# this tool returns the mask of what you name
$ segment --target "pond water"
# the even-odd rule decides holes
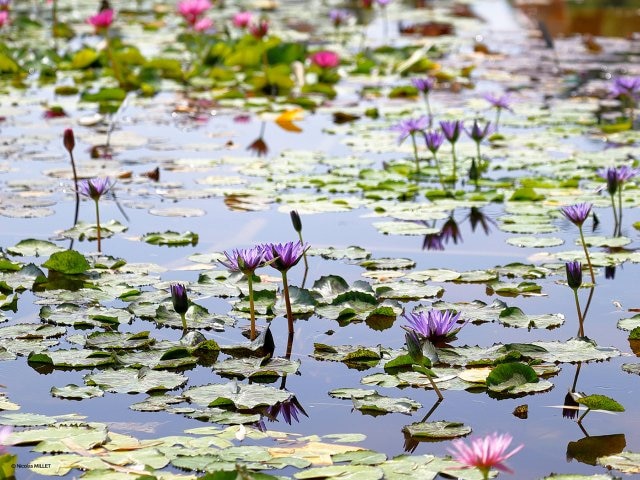
[[[225,438],[235,445],[291,446],[294,439],[311,436],[327,445],[354,445],[393,457],[407,453],[419,459],[448,456],[452,440],[420,439],[404,434],[403,427],[422,421],[458,422],[472,428],[471,438],[495,432],[508,433],[525,449],[507,461],[517,479],[542,479],[554,473],[573,473],[578,478],[609,478],[607,455],[640,451],[640,407],[636,401],[638,364],[628,332],[639,322],[617,325],[637,313],[637,232],[640,198],[635,177],[625,183],[621,229],[616,235],[609,199],[596,168],[637,164],[637,129],[604,132],[596,120],[602,106],[612,104],[607,88],[614,76],[640,74],[628,60],[640,52],[632,41],[602,38],[600,52],[589,51],[576,39],[558,40],[553,52],[528,31],[505,1],[470,2],[477,17],[452,15],[447,1],[416,10],[412,2],[391,2],[387,12],[368,11],[369,25],[350,24],[336,34],[326,18],[331,2],[282,2],[277,10],[264,9],[278,35],[289,42],[338,51],[343,59],[334,99],[314,93],[299,95],[317,102],[316,110],[300,111],[292,126],[279,115],[296,108],[292,96],[271,99],[249,92],[245,98],[222,98],[231,88],[223,81],[185,95],[185,88],[165,78],[152,98],[132,92],[114,116],[96,117],[98,105],[56,92],[56,86],[78,83],[82,90],[114,85],[111,77],[92,79],[87,69],[59,68],[54,82],[39,82],[37,70],[25,78],[26,89],[15,88],[8,74],[0,107],[2,117],[0,242],[10,261],[39,266],[52,283],[33,289],[33,275],[22,281],[10,270],[3,273],[7,304],[15,294],[18,308],[6,307],[0,321],[0,392],[20,409],[0,411],[0,424],[16,424],[15,435],[42,427],[10,416],[15,413],[41,414],[63,423],[72,413],[108,425],[109,431],[152,442],[199,427],[229,428]],[[207,422],[190,417],[205,406],[182,397],[153,411],[135,411],[130,406],[148,399],[148,393],[116,393],[104,386],[104,396],[82,400],[54,397],[51,388],[85,384],[87,377],[105,370],[94,365],[73,369],[28,362],[29,348],[44,352],[81,348],[94,331],[144,332],[158,341],[177,342],[183,335],[168,292],[170,282],[186,283],[191,300],[229,323],[201,334],[223,346],[246,342],[247,309],[233,308],[247,282],[229,275],[217,261],[223,251],[297,239],[288,213],[295,208],[302,217],[304,240],[310,244],[308,273],[301,262],[289,272],[289,284],[316,292],[312,313],[296,319],[291,360],[300,362],[299,370],[266,384],[295,394],[298,416],[287,423],[283,410],[229,408],[233,413],[261,413],[261,422],[246,420],[247,439],[235,439],[240,417]],[[477,189],[467,180],[443,195],[427,151],[420,145],[424,175],[416,179],[410,139],[399,145],[392,124],[424,114],[424,104],[415,94],[389,99],[392,88],[411,84],[398,67],[417,47],[431,48],[425,57],[440,65],[426,71],[439,80],[429,99],[437,120],[494,120],[495,112],[482,94],[510,92],[513,112],[502,111],[499,134],[480,146],[490,165]],[[454,373],[439,364],[441,378],[492,364],[500,356],[492,346],[514,344],[523,364],[542,357],[549,388],[517,394],[488,392],[485,381],[443,380],[441,403],[422,375],[419,387],[396,386],[402,374],[385,373],[384,364],[406,346],[401,312],[438,302],[452,304],[466,322],[442,358],[462,357]],[[79,176],[117,178],[113,197],[99,200],[102,223],[117,221],[127,229],[102,240],[102,258],[94,241],[68,239],[76,208],[71,169],[62,140],[64,128],[74,128]],[[116,33],[150,57],[176,49],[185,65],[192,59],[171,42],[185,28],[170,3],[140,2],[140,14],[119,14]],[[65,288],[42,264],[49,256],[16,255],[15,246],[25,239],[43,240],[80,252],[94,264],[125,260],[124,267],[91,270],[83,280],[93,289]],[[560,206],[591,201],[595,214],[583,224],[595,265],[596,287],[578,289],[588,339],[577,339],[578,321],[572,290],[566,284],[564,261],[583,258],[577,228],[560,214]],[[275,475],[300,478],[379,478],[384,460],[333,460],[356,470],[303,476],[306,469],[253,459],[267,450],[234,452],[205,470],[231,469],[236,462]],[[164,445],[147,460],[158,478],[194,478],[201,474],[187,469],[190,448],[202,457],[205,451],[191,445],[180,449]],[[420,402],[405,414],[354,408],[354,401],[327,393],[340,388],[375,390],[381,395]],[[580,423],[562,408],[569,390],[612,397],[626,408],[622,413],[592,412]],[[184,373],[187,382],[166,394],[178,397],[197,385],[234,383],[215,369],[231,356],[221,352],[214,363],[158,371]],[[83,21],[94,7],[59,1],[59,15],[74,26],[79,37],[57,47],[74,53],[84,45],[102,46]],[[374,298],[357,304],[358,314],[326,308],[332,301],[316,282],[329,275],[343,277],[347,290]],[[17,324],[61,324],[67,330],[49,345],[24,345],[5,329]],[[315,344],[368,347],[383,357],[369,362],[328,361]],[[513,328],[498,314],[507,307],[518,307],[526,316],[560,314],[557,328]],[[273,315],[258,314],[260,330],[269,325],[275,341],[275,357],[286,356],[287,323],[281,302]],[[63,464],[50,449],[26,441],[7,450],[23,463]],[[456,35],[425,37],[399,35],[398,24],[452,23]],[[113,309],[132,320],[87,329],[79,328],[93,307]],[[144,242],[145,234],[168,231],[198,233],[198,241],[175,247]],[[477,147],[464,134],[456,147],[462,176],[466,177]],[[280,291],[280,276],[275,269],[261,267],[259,289]],[[364,48],[377,66],[363,75],[351,71],[358,54]],[[225,2],[212,16],[221,22],[252,3]],[[48,478],[55,473],[49,468],[17,469],[16,479]],[[106,144],[111,121],[111,158],[90,158],[90,148]],[[66,443],[63,448],[79,457],[98,458],[99,450]],[[436,478],[482,478],[476,471],[448,469]],[[85,478],[137,478],[117,468],[91,476],[91,464]],[[81,201],[79,220],[95,223],[93,201]],[[43,112],[54,105],[63,107],[66,117],[43,119]],[[449,173],[451,148],[446,141],[438,155]],[[20,44],[18,24],[6,33],[7,45]],[[360,264],[363,259],[393,259],[390,267]],[[258,429],[287,433],[287,441],[265,437]],[[290,25],[318,19],[311,34]],[[164,327],[157,306],[168,310],[174,327]],[[392,307],[392,315],[369,315],[380,304]],[[545,342],[546,355],[532,354],[531,342]],[[428,478],[409,473],[386,473],[384,478]],[[337,113],[359,116],[348,123],[334,122]],[[621,114],[615,101],[609,119],[615,127]],[[60,478],[84,478],[81,469],[73,469]],[[628,472],[639,473],[638,460],[630,456]],[[36,42],[45,26],[27,30]],[[527,404],[528,415],[515,416],[513,410]],[[337,441],[330,434],[363,434]],[[63,310],[68,302],[78,306],[80,314]],[[159,167],[158,182],[144,174]],[[362,279],[373,286],[368,294],[362,293]],[[375,50],[383,44],[410,49]],[[308,7],[318,14],[312,19],[304,16]],[[47,307],[64,313],[47,316]],[[241,387],[256,383],[240,378]],[[380,116],[364,114],[376,107]],[[39,11],[47,26],[48,11]]]

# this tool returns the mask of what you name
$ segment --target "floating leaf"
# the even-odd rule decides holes
[[[538,377],[534,370],[529,366],[525,364],[516,362],[511,362],[498,365],[494,368],[486,379],[486,383],[491,391],[500,392],[507,392],[526,383],[538,383]]]
[[[118,393],[139,393],[155,391],[171,390],[179,387],[185,384],[188,379],[186,376],[171,372],[159,372],[154,370],[146,369],[137,370],[128,368],[117,370],[106,370],[84,376],[85,385],[92,386],[97,386],[106,391]]]
[[[190,244],[194,246],[197,245],[199,238],[197,234],[188,231],[186,232],[180,233],[172,231],[167,231],[163,233],[159,232],[154,232],[146,234],[142,237],[142,241],[154,245],[183,246]]]
[[[193,387],[185,391],[183,395],[191,401],[199,405],[214,407],[219,406],[232,406],[238,409],[251,409],[261,406],[272,406],[278,403],[290,400],[293,395],[289,392],[258,384],[238,384],[236,381],[224,384],[211,384],[197,387]]]
[[[43,267],[65,274],[80,274],[89,269],[90,265],[82,254],[74,250],[65,250],[65,251],[53,253],[47,261],[43,263]]]
[[[522,310],[517,307],[506,307],[500,314],[498,318],[501,323],[507,326],[519,328],[549,328],[547,329],[558,327],[564,323],[564,315],[560,314],[526,315]]]
[[[100,397],[104,395],[104,391],[97,387],[78,386],[74,384],[70,384],[60,388],[56,387],[52,387],[50,392],[52,396],[60,398],[67,398],[80,400],[90,398]]]
[[[585,406],[590,409],[595,410],[600,410],[614,412],[624,412],[625,410],[623,406],[613,399],[604,395],[596,394],[586,396],[577,398],[576,397],[576,401],[580,404]]]
[[[626,474],[636,474],[640,473],[640,453],[628,452],[622,452],[615,455],[601,457],[597,459],[598,464],[610,469],[614,469]]]
[[[462,423],[443,421],[438,421],[434,422],[417,422],[403,427],[402,431],[413,437],[423,440],[424,439],[443,440],[460,437],[463,437],[471,433],[472,429]]]

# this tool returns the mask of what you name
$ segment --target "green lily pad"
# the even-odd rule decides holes
[[[27,240],[22,240],[12,247],[7,248],[7,252],[13,255],[26,256],[49,256],[57,252],[61,252],[65,250],[63,247],[59,246],[54,243],[47,241],[35,239],[25,239]]]
[[[199,239],[198,234],[189,231],[181,233],[172,231],[167,231],[163,233],[159,232],[153,232],[145,234],[142,238],[142,241],[154,245],[183,246],[191,244],[193,246],[197,245]]]
[[[312,468],[294,474],[294,478],[301,480],[317,479],[338,478],[342,480],[379,480],[383,478],[384,474],[383,470],[375,466],[359,465],[336,465],[332,466]]]
[[[472,431],[471,427],[467,426],[462,423],[457,422],[439,421],[433,422],[417,422],[403,427],[402,431],[413,437],[421,439],[436,440],[436,441],[468,436]]]
[[[92,241],[98,239],[97,230],[97,225],[80,221],[73,227],[61,232],[61,236],[82,241],[86,239]],[[108,222],[100,225],[101,229],[101,238],[110,238],[115,234],[124,232],[129,228],[114,219]]]
[[[396,270],[409,269],[414,268],[416,264],[414,260],[403,258],[381,258],[377,259],[373,259],[362,261],[358,264],[368,270]]]
[[[97,386],[106,391],[118,393],[141,393],[155,391],[171,390],[179,387],[185,384],[188,379],[186,376],[171,372],[164,371],[160,372],[144,368],[139,370],[128,368],[117,370],[106,370],[84,376],[85,385],[92,386]]]
[[[624,412],[625,410],[623,406],[613,399],[609,397],[602,395],[596,394],[585,396],[584,397],[576,398],[576,401],[580,404],[585,406],[590,409],[594,410],[598,410],[614,412]]]
[[[39,443],[32,449],[37,452],[45,453],[72,453],[73,449],[81,448],[87,450],[91,449],[104,444],[108,440],[106,424],[88,424],[72,425],[63,423],[39,429],[31,429],[12,433],[11,440],[15,445]],[[72,439],[72,446],[69,446],[69,439]]]
[[[531,236],[525,237],[510,237],[505,241],[510,245],[526,248],[547,248],[561,245],[565,242],[563,239],[555,237]]]
[[[240,359],[227,359],[214,365],[213,369],[221,375],[256,379],[270,377],[279,377],[297,373],[300,366],[300,360],[293,361],[282,358],[271,358],[266,364],[262,358],[242,358]]]
[[[397,413],[410,414],[414,411],[422,407],[420,403],[405,397],[396,398],[388,397],[373,393],[373,394],[360,398],[351,397],[355,408],[366,413],[376,414]]]
[[[525,364],[516,362],[512,362],[497,365],[488,376],[486,380],[486,384],[491,391],[498,392],[508,392],[527,383],[538,383],[538,377],[534,370],[529,366]]]
[[[184,397],[199,405],[213,407],[223,406],[221,407],[232,406],[241,410],[249,410],[261,406],[272,406],[278,403],[287,401],[292,398],[292,394],[284,390],[279,390],[272,387],[256,384],[240,384],[234,381],[223,384],[212,384],[190,388],[183,393]]]
[[[43,263],[43,267],[65,274],[70,274],[70,275],[83,273],[91,267],[83,255],[74,250],[67,250],[53,253],[47,261]]]
[[[501,323],[509,327],[524,328],[530,329],[533,328],[545,328],[549,329],[558,327],[564,323],[564,315],[560,314],[526,315],[522,310],[517,307],[506,307],[500,314],[498,318]]]
[[[46,353],[39,353],[33,352],[29,354],[28,361],[30,365],[48,365],[59,368],[91,368],[101,366],[106,366],[116,364],[115,359],[111,353],[107,352],[73,349],[68,350],[61,350],[49,351]]]
[[[104,391],[97,387],[78,386],[74,384],[70,384],[63,387],[52,387],[50,391],[52,396],[60,398],[66,398],[80,400],[90,398],[101,397],[104,395]]]
[[[630,452],[621,452],[619,454],[601,457],[597,459],[598,464],[610,469],[618,470],[623,473],[632,474],[636,474],[640,473],[640,453]]]

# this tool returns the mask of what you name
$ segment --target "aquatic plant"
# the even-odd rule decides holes
[[[580,307],[578,295],[578,290],[582,284],[582,264],[578,261],[572,261],[565,264],[567,282],[574,294],[575,303],[576,305],[579,323],[579,327],[578,336],[584,336],[584,318]]]
[[[299,213],[295,210],[291,210],[290,215],[291,221],[295,231],[298,233],[300,244],[304,244],[302,233],[302,222]],[[308,268],[308,263],[306,253],[306,250],[303,251],[303,257],[306,271]]]
[[[422,95],[424,99],[426,107],[429,120],[429,127],[431,127],[432,122],[432,118],[433,118],[429,100],[429,92],[433,89],[434,85],[434,80],[428,77],[422,77],[420,78],[414,78],[410,80],[412,84]]]
[[[436,393],[439,399],[442,400],[443,396],[439,388],[433,378],[435,375],[429,368],[431,365],[431,359],[424,356],[425,350],[434,352],[435,348],[429,340],[419,335],[413,329],[406,329],[405,336],[405,342],[408,353],[414,363],[413,368],[414,371],[424,374],[428,379],[433,389]]]
[[[203,14],[213,6],[208,0],[181,0],[177,6],[177,11],[192,28],[200,21]]]
[[[631,123],[631,127],[633,128],[635,117],[635,107],[640,97],[640,77],[616,77],[610,87],[611,96],[619,99],[624,107],[628,109],[628,117]]]
[[[582,226],[591,212],[592,207],[592,203],[583,203],[562,207],[561,210],[562,214],[575,225],[578,227],[582,245],[586,258],[589,267],[592,283],[595,284],[595,278],[591,261],[584,237]]]
[[[263,245],[265,255],[265,259],[272,267],[281,272],[283,283],[283,291],[287,314],[289,336],[292,336],[294,332],[293,317],[290,300],[287,273],[292,267],[298,264],[303,257],[305,252],[309,247],[301,242],[274,243]]]
[[[450,310],[439,310],[433,308],[427,311],[423,311],[407,313],[403,313],[403,317],[409,322],[409,326],[403,328],[412,330],[421,336],[433,342],[453,337],[461,328],[455,328],[460,318],[460,312],[456,313]]]
[[[484,99],[490,103],[492,107],[496,109],[496,116],[494,124],[495,126],[495,132],[498,132],[499,126],[500,117],[502,110],[506,110],[514,114],[514,112],[511,106],[512,101],[508,94],[504,94],[500,96],[497,96],[491,93],[484,94]]]
[[[487,480],[491,469],[495,468],[503,472],[514,473],[503,463],[509,458],[519,452],[525,445],[520,445],[509,452],[507,451],[512,441],[511,435],[494,433],[484,437],[472,439],[469,446],[462,440],[453,440],[453,449],[449,450],[455,460],[463,465],[463,468],[476,468],[483,475],[483,479]]]
[[[483,162],[480,149],[480,145],[483,140],[492,132],[494,128],[491,123],[492,122],[487,122],[484,127],[480,126],[477,120],[475,120],[471,129],[465,129],[468,136],[474,141],[476,145],[477,159],[477,164],[478,168],[482,171],[486,169],[488,162]]]
[[[254,295],[253,286],[253,276],[257,268],[264,266],[265,262],[265,250],[261,245],[246,249],[236,249],[229,253],[225,251],[224,254],[227,260],[220,260],[221,264],[231,271],[243,273],[246,276],[249,290],[250,316],[250,340],[254,340],[256,336]]]
[[[100,198],[108,193],[112,189],[113,185],[108,178],[93,178],[95,179],[84,180],[80,182],[78,189],[79,193],[84,196],[91,199],[95,202],[97,238],[97,244],[98,252],[101,252],[101,230],[99,208],[99,202]]]
[[[76,202],[74,220],[74,227],[77,223],[79,211],[79,189],[77,171],[74,159],[73,152],[75,145],[75,139],[73,130],[70,128],[64,130],[63,137],[63,144],[66,150],[68,151],[72,168],[73,177],[74,181],[74,189]]]
[[[185,285],[180,283],[170,284],[170,290],[171,294],[172,302],[175,312],[179,314],[181,318],[183,329],[185,331],[187,330],[186,313],[189,307],[189,303]]]
[[[323,69],[330,69],[334,68],[338,66],[340,62],[340,58],[338,54],[334,52],[326,50],[322,50],[311,54],[309,58],[312,63],[319,67]]]
[[[622,211],[622,192],[624,184],[629,180],[637,175],[640,171],[639,169],[635,169],[625,165],[624,166],[603,168],[597,170],[596,174],[606,180],[606,189],[610,196],[611,200],[613,214],[615,227],[614,228],[614,235],[621,235]],[[615,197],[617,192],[618,201],[617,214],[616,212]]]
[[[460,134],[464,127],[463,121],[458,120],[454,121],[441,121],[440,126],[446,139],[451,144],[452,152],[452,181],[454,188],[457,180],[457,161],[455,149],[455,145],[459,138]]]
[[[424,133],[425,144],[428,150],[432,153],[436,167],[439,180],[440,184],[443,189],[445,188],[444,182],[437,153],[444,140],[444,134],[440,131],[434,131],[430,130]]]
[[[416,140],[415,138],[416,134],[421,133],[428,127],[429,121],[426,116],[422,116],[417,118],[406,119],[391,127],[391,129],[399,132],[398,141],[400,145],[404,140],[410,136],[412,140],[413,149],[416,166],[416,174],[420,173],[419,159]]]
[[[242,29],[247,29],[251,23],[253,19],[253,13],[249,11],[242,11],[235,14],[232,19],[232,24],[236,27]]]

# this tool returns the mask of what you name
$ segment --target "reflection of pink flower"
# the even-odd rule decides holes
[[[249,25],[253,17],[252,13],[248,11],[242,11],[244,12],[239,12],[234,15],[232,21],[233,25],[238,28],[246,29]]]
[[[213,6],[211,4],[208,0],[182,0],[177,6],[179,14],[183,16],[185,20],[191,25],[194,25],[198,21],[200,16]]]
[[[5,25],[9,24],[9,12],[5,10],[1,11],[0,12],[0,27],[2,27]]]
[[[89,24],[93,25],[96,31],[97,32],[108,29],[111,25],[113,21],[114,17],[114,11],[111,9],[106,9],[88,18],[87,21]]]
[[[318,51],[311,55],[310,59],[313,63],[321,68],[334,68],[338,66],[340,62],[340,58],[335,52],[329,51]]]
[[[213,22],[210,18],[204,17],[206,18],[198,19],[193,26],[194,30],[198,32],[203,32],[209,30],[213,27]]]
[[[12,432],[12,427],[10,426],[6,426],[4,427],[0,427],[0,454],[1,454],[5,453],[6,449],[4,447],[8,444],[8,440]]]
[[[470,446],[466,444],[463,440],[454,440],[453,443],[454,450],[450,450],[456,461],[464,465],[464,468],[477,468],[483,475],[485,479],[488,478],[489,469],[494,468],[507,472],[512,472],[504,463],[507,459],[522,449],[523,445],[517,447],[509,453],[506,452],[513,438],[508,434],[499,435],[495,433],[485,437],[473,439]]]

